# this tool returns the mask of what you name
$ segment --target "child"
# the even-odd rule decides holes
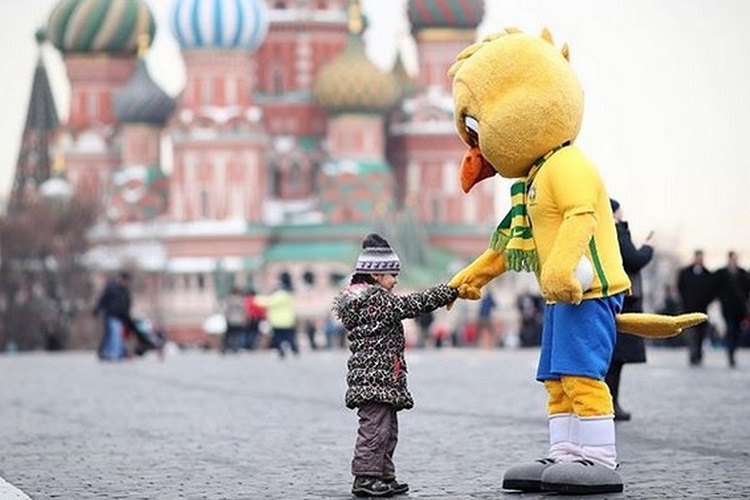
[[[355,477],[351,492],[356,496],[383,497],[406,493],[409,489],[407,484],[397,482],[393,458],[398,436],[397,411],[413,408],[413,399],[407,388],[403,319],[417,317],[454,301],[458,291],[443,285],[403,296],[392,294],[400,268],[400,260],[386,240],[376,234],[370,234],[365,239],[349,286],[335,298],[333,310],[347,331],[351,352],[348,362],[346,405],[350,409],[358,408],[359,426],[351,469]]]

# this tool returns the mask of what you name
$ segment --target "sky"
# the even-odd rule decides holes
[[[675,250],[687,261],[694,248],[704,248],[709,266],[722,266],[729,248],[739,251],[742,265],[750,266],[750,157],[743,154],[742,145],[750,139],[750,36],[746,21],[750,16],[750,2],[741,0],[486,0],[486,16],[479,28],[479,36],[513,26],[534,34],[547,26],[558,45],[569,44],[571,61],[583,85],[586,97],[584,121],[577,143],[600,170],[610,196],[620,201],[637,244],[653,229],[656,249]],[[34,39],[35,28],[43,25],[57,0],[0,0],[0,80],[3,86],[0,95],[0,197],[6,196],[13,176],[38,51]],[[371,59],[384,69],[390,68],[399,49],[412,71],[416,68],[415,53],[406,18],[406,0],[361,0],[371,26],[365,37]],[[152,76],[169,94],[176,95],[184,84],[184,69],[178,47],[172,39],[167,19],[174,0],[147,0],[157,20],[157,35],[146,61]],[[67,115],[69,89],[61,57],[49,46],[43,51],[61,118]],[[509,181],[497,177],[498,189],[505,191]]]

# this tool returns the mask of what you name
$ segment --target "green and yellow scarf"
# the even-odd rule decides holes
[[[490,240],[489,248],[505,254],[506,270],[517,271],[526,271],[535,273],[539,272],[539,260],[533,236],[527,209],[527,197],[535,176],[549,157],[559,150],[562,146],[554,149],[536,161],[525,178],[520,179],[511,185],[511,208],[497,227]]]

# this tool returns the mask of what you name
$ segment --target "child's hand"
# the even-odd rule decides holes
[[[446,310],[450,311],[455,301],[458,296],[458,292],[456,287],[453,287],[449,284],[445,286],[447,286],[453,290],[454,292],[455,290],[456,296],[451,301],[446,304]]]

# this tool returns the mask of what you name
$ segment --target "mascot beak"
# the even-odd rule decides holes
[[[464,192],[468,193],[473,186],[482,180],[493,176],[497,173],[494,168],[482,155],[479,147],[471,147],[463,158],[461,166],[461,184]]]

